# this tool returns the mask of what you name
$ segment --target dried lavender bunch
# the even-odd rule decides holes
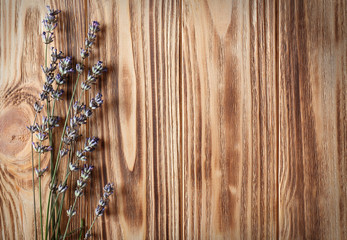
[[[34,210],[35,228],[35,239],[38,239],[37,230],[40,229],[41,239],[64,239],[69,236],[75,231],[68,233],[68,230],[71,219],[76,213],[76,209],[77,199],[83,198],[83,193],[91,176],[94,166],[87,163],[88,162],[89,154],[95,150],[99,142],[99,138],[95,136],[91,137],[86,137],[84,147],[79,150],[76,149],[77,143],[84,138],[81,127],[86,124],[95,111],[103,105],[102,93],[99,93],[91,99],[88,105],[84,104],[81,100],[82,96],[97,82],[100,77],[107,70],[100,60],[89,69],[86,79],[82,82],[79,98],[75,99],[76,92],[80,77],[87,67],[84,64],[85,59],[90,56],[92,48],[97,38],[97,34],[100,30],[100,24],[94,20],[89,27],[86,40],[80,54],[81,60],[74,66],[72,58],[63,54],[64,53],[51,46],[50,61],[48,66],[48,46],[54,42],[54,31],[58,25],[58,21],[57,17],[61,11],[52,9],[47,5],[47,14],[43,20],[43,28],[42,39],[45,46],[45,65],[41,66],[45,79],[43,86],[42,91],[39,95],[39,99],[34,105],[35,116],[33,124],[27,127],[31,133],[32,151],[32,176],[33,186],[34,208],[36,211],[35,185],[35,172],[38,179],[39,189],[39,200],[40,226],[39,228],[36,219],[36,212]],[[54,150],[53,135],[59,125],[61,118],[55,114],[55,106],[57,102],[64,99],[64,86],[68,84],[70,78],[75,76],[77,74],[71,98],[69,101],[69,106],[66,112],[64,124],[61,133],[59,147]],[[69,218],[63,235],[61,235],[61,222],[62,210],[66,192],[70,184],[68,180],[70,175],[80,169],[80,176],[76,183],[74,194],[75,201],[73,205],[66,211]],[[50,169],[50,177],[49,194],[47,208],[45,229],[44,225],[42,207],[42,193],[41,178],[45,176],[48,169]],[[49,165],[42,168],[41,163],[41,154],[50,154],[50,161]],[[65,168],[60,166],[61,160],[67,155],[67,164]],[[64,171],[65,175],[63,179],[59,179],[57,173]],[[99,207],[99,216],[102,215],[104,208]],[[107,188],[109,193],[113,190],[113,184]],[[34,152],[38,154],[37,163],[35,163]],[[108,204],[108,196],[104,194],[104,199]],[[42,120],[38,122],[38,115],[42,115]],[[42,111],[46,105],[46,116]],[[79,162],[83,163],[83,167],[79,167]],[[34,142],[34,134],[37,140]],[[76,229],[81,232],[84,229]],[[90,228],[94,225],[94,220]]]

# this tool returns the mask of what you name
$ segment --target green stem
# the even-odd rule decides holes
[[[53,236],[55,233],[56,227],[60,225],[61,216],[63,203],[64,201],[66,191],[65,193],[64,191],[63,195],[59,208],[57,216],[57,220],[54,224],[53,232],[52,230]],[[74,149],[74,145],[72,145],[70,150],[69,157],[69,161],[67,163],[67,172],[65,178],[63,182],[63,184],[64,186],[67,182],[69,176],[71,172],[69,168],[69,163],[71,162],[73,154]],[[58,237],[59,236],[55,237],[58,238]]]
[[[79,240],[81,240],[83,235],[83,231],[82,231],[84,228],[84,221],[81,217],[80,226],[81,231],[79,236]]]
[[[72,104],[77,87],[79,80],[79,78],[81,74],[79,73],[74,87],[72,96],[70,101],[68,110],[64,125],[62,132],[62,134],[60,140],[59,148],[58,150],[56,162],[53,174],[52,180],[54,181],[55,179],[56,173],[60,163],[61,158],[60,157],[60,151],[62,146],[63,140],[62,142],[64,135],[65,131],[69,117]]]
[[[72,231],[68,233],[66,237],[68,237],[79,231],[84,229],[84,227],[82,226],[78,228],[77,228]],[[62,239],[62,237],[59,238]]]
[[[70,215],[68,219],[67,225],[65,231],[64,236],[63,234],[63,239],[61,240],[63,240],[67,237],[66,236],[68,229],[71,219],[72,215]],[[74,203],[72,207],[72,212],[75,208],[75,206],[78,198],[76,196],[75,199]]]
[[[41,176],[39,176],[39,197],[40,203],[39,201],[40,207],[40,217],[41,233],[41,239],[43,239],[43,228],[42,211],[42,199],[41,182]],[[41,169],[41,153],[39,153],[38,168],[40,172]],[[41,141],[40,142],[40,146],[42,146]]]
[[[97,216],[95,216],[93,221],[90,227],[86,233],[86,234],[90,234],[90,232],[97,218]]]
[[[56,161],[53,173],[51,177],[51,182],[53,183],[55,179],[58,167],[59,167],[60,161],[61,160],[60,151],[62,146],[63,140],[62,142],[64,135],[65,131],[69,117],[72,104],[77,87],[79,80],[81,74],[79,73],[74,87],[72,96],[70,101],[68,110],[61,136],[60,141],[59,147],[58,149]],[[52,193],[51,190],[49,194],[49,199],[48,201],[49,203],[52,197]],[[47,212],[49,211],[48,209]],[[55,226],[54,228],[56,228]],[[49,206],[48,207],[49,209]]]
[[[33,147],[31,144],[32,165],[32,175],[33,193],[33,198],[34,216],[35,234],[35,239],[37,240],[37,227],[36,210],[36,206],[35,189],[35,185],[34,168],[34,156]],[[37,116],[37,112],[36,111],[33,123],[33,125],[35,125]],[[31,142],[33,142],[33,133],[31,133]]]

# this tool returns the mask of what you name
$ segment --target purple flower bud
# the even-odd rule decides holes
[[[45,44],[49,44],[53,42],[54,35],[52,31],[51,33],[49,32],[43,32],[42,37],[43,41]]]
[[[72,208],[72,206],[70,206],[70,207],[67,211],[67,216],[70,217],[74,216],[76,214],[76,210]]]
[[[42,175],[43,177],[43,175],[46,171],[48,168],[49,167],[47,167],[43,169],[39,169],[35,168],[35,172],[38,178],[39,176],[39,179]]]
[[[58,188],[58,192],[61,193],[65,192],[68,188],[69,187],[65,184],[66,185],[59,184]]]
[[[43,105],[39,105],[39,103],[37,102],[34,103],[34,108],[35,112],[40,113],[43,108]]]

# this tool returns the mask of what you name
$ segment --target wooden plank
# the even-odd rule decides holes
[[[347,239],[347,192],[346,187],[347,179],[346,146],[347,127],[346,116],[346,95],[347,91],[346,76],[347,39],[346,30],[346,1],[333,0],[335,1],[280,1],[279,8],[279,43],[280,131],[280,162],[279,166],[280,202],[279,228],[281,239]]]
[[[182,8],[182,73],[181,77],[182,99],[182,190],[182,235],[184,239],[276,239],[277,208],[276,167],[276,127],[277,121],[276,117],[275,38],[275,5],[272,1],[197,1],[184,0]]]
[[[98,86],[105,96],[105,105],[98,116],[98,120],[92,122],[98,126],[91,129],[91,133],[99,135],[103,140],[103,149],[95,159],[95,164],[98,170],[103,170],[101,174],[95,175],[95,193],[101,193],[101,187],[108,181],[113,181],[116,185],[116,195],[106,213],[107,217],[97,223],[95,234],[98,239],[178,239],[179,229],[179,201],[178,146],[180,125],[179,120],[179,43],[178,39],[179,29],[178,21],[179,7],[177,1],[88,1],[88,18],[100,20],[103,29],[102,33],[102,39],[97,46],[99,50],[96,57],[89,61],[104,60],[109,70],[106,77]],[[92,197],[93,207],[97,204],[96,199]]]
[[[32,191],[31,152],[30,135],[26,128],[34,120],[33,104],[37,99],[43,83],[43,75],[40,66],[44,64],[44,45],[41,40],[40,34],[42,30],[41,23],[45,10],[45,5],[36,1],[0,1],[0,28],[1,32],[0,45],[0,139],[0,239],[34,239],[34,217]],[[47,155],[42,161],[45,166],[48,162]],[[47,186],[47,178],[43,182],[43,187]],[[44,194],[46,197],[47,190]]]

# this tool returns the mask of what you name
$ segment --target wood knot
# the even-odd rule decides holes
[[[29,120],[20,108],[16,107],[10,107],[3,111],[0,116],[0,131],[1,135],[0,142],[0,151],[2,154],[14,157],[17,154],[23,150],[23,148],[27,145],[30,138],[30,132],[26,128],[27,125],[30,125]]]

